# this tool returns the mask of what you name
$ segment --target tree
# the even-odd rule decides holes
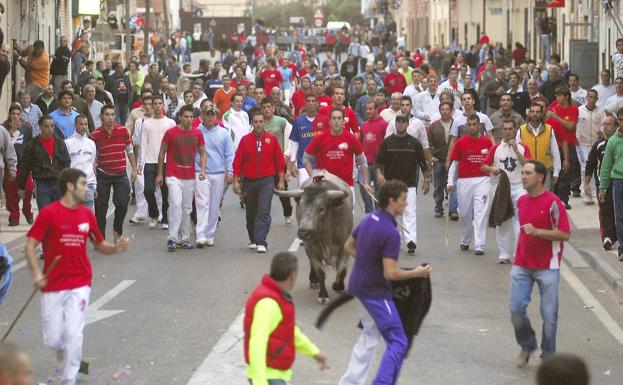
[[[361,0],[329,0],[322,9],[327,21],[346,21],[353,25],[359,24],[363,26],[364,22],[363,16],[361,13]]]

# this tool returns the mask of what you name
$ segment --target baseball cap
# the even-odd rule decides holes
[[[214,105],[210,105],[212,106],[205,107],[203,110],[203,112],[207,114],[210,113],[217,114],[218,112],[218,110],[216,106]]]
[[[400,114],[397,114],[395,120],[397,121],[401,120],[400,121],[408,122],[409,120],[408,116],[402,113],[398,113]]]

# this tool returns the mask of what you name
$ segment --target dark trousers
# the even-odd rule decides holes
[[[156,188],[155,180],[157,175],[158,164],[145,164],[143,172],[144,174],[144,195],[148,205],[148,214],[150,218],[158,219],[159,215],[159,211],[155,194]],[[168,189],[164,179],[162,185],[160,186],[162,198],[162,223],[168,223],[168,219],[167,215],[168,211]],[[166,178],[166,169],[163,169],[163,178]]]
[[[97,182],[97,196],[95,199],[95,214],[100,231],[105,237],[106,223],[106,219],[111,189],[113,190],[113,203],[115,207],[113,226],[113,230],[118,234],[123,234],[123,223],[126,216],[130,198],[130,185],[126,170],[117,174],[108,174],[98,169],[96,172]]]
[[[36,181],[36,200],[39,211],[46,206],[60,199],[60,190],[56,182]]]
[[[576,166],[577,168],[578,161],[576,149],[574,145],[567,145],[569,152],[569,170],[560,170],[558,182],[554,189],[554,193],[566,204],[568,204],[572,186],[575,182],[573,180],[573,171]],[[561,163],[565,161],[565,159],[562,148],[561,146],[559,149],[561,159]]]
[[[614,207],[615,217],[615,224],[617,237],[618,243],[619,241],[618,250],[619,254],[623,253],[623,179],[612,179],[611,185],[612,187],[612,195]]]
[[[292,216],[293,212],[293,207],[291,201],[291,199],[287,197],[279,197],[283,209],[284,217],[288,217]],[[279,180],[279,177],[276,175],[274,179],[275,181],[275,187],[276,187]],[[284,177],[284,187],[286,191],[288,188],[288,184]]]
[[[270,211],[274,186],[274,177],[268,177],[254,180],[245,178],[242,187],[246,211],[246,226],[250,242],[259,245],[267,246],[266,238],[269,232],[271,221]]]
[[[439,161],[433,164],[433,183],[434,187],[433,192],[433,197],[435,204],[434,211],[437,213],[443,213],[444,211],[443,204],[445,197],[448,180],[448,170],[446,170],[445,165],[443,161]],[[449,213],[457,213],[458,207],[458,202],[456,196],[456,188],[452,193],[449,199]]]
[[[598,202],[599,206],[599,213],[600,231],[602,242],[607,236],[613,243],[617,240],[615,224],[615,214],[614,207],[612,189],[611,184],[606,191],[605,196],[604,202]]]

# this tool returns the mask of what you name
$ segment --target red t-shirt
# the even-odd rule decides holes
[[[520,227],[529,223],[539,229],[557,230],[570,233],[570,226],[568,217],[563,203],[556,195],[548,191],[546,191],[535,197],[525,194],[518,199],[518,216]],[[526,234],[522,228],[520,232],[515,253],[514,264],[527,269],[559,269],[563,251],[564,241],[552,241]]]
[[[47,278],[48,284],[41,290],[45,292],[68,290],[91,285],[92,271],[86,247],[88,237],[96,244],[102,243],[104,239],[98,227],[96,219],[92,211],[81,205],[71,208],[65,206],[59,201],[55,201],[41,210],[34,223],[26,235],[43,243],[44,273],[47,271],[54,258],[60,255],[61,257],[56,266],[49,274]]]
[[[201,132],[195,129],[188,131],[183,130],[178,125],[167,130],[162,140],[162,144],[167,145],[166,160],[166,173],[167,177],[174,177],[186,180],[195,179],[195,161],[199,146],[205,146],[205,140]]]
[[[325,107],[332,106],[333,102],[332,98],[327,95],[324,94],[318,97],[318,104],[319,108],[323,108]]]
[[[283,77],[279,71],[275,69],[271,70],[265,70],[261,72],[260,76],[263,80],[264,84],[264,87],[266,95],[270,95],[271,90],[275,87],[279,87],[282,82],[284,82]]]
[[[357,119],[356,115],[352,109],[348,107],[344,107],[343,110],[344,114],[345,128],[349,128],[350,132],[354,134],[359,132],[359,128]],[[332,102],[328,106],[320,108],[318,112],[319,115],[323,115],[329,118],[331,112],[334,108]]]
[[[479,137],[475,138],[469,135],[465,135],[456,141],[450,160],[459,162],[459,178],[468,178],[489,176],[480,170],[489,150],[492,146],[491,140],[481,135]]]
[[[341,135],[336,136],[332,135],[331,130],[325,130],[314,138],[304,150],[308,154],[314,156],[316,168],[325,169],[343,180],[350,186],[354,186],[353,173],[353,155],[358,155],[362,153],[363,149],[361,144],[355,136],[348,131],[344,130]]]
[[[292,95],[290,102],[292,108],[294,112],[294,116],[297,117],[299,113],[299,111],[305,107],[306,98],[306,94],[304,93],[302,89],[298,88]]]
[[[232,78],[234,79],[231,79],[231,86],[234,90],[235,89],[239,86],[238,81],[236,78]],[[249,80],[243,77],[241,81],[240,82],[243,86],[247,86],[250,83]]]
[[[390,72],[391,73],[387,74],[384,80],[384,85],[386,90],[390,96],[395,92],[403,93],[407,85],[406,79],[402,74]]]
[[[561,123],[556,119],[548,118],[545,122],[551,125],[554,131],[559,146],[562,142],[575,146],[577,144],[576,133],[576,129],[571,131],[563,127]],[[567,121],[572,121],[578,123],[579,113],[578,107],[573,104],[563,108],[555,100],[548,110],[553,111],[560,117]]]
[[[126,170],[126,146],[132,144],[128,130],[123,126],[116,124],[109,135],[103,126],[98,128],[91,134],[92,139],[95,143],[97,151],[97,168],[109,174],[118,174]]]
[[[376,157],[382,141],[384,140],[388,124],[381,116],[377,116],[377,118],[371,121],[365,121],[361,127],[361,138],[363,151],[369,164],[374,164],[376,161]]]
[[[53,160],[54,150],[55,140],[54,136],[49,137],[51,138],[46,139],[39,135],[38,137],[45,150],[48,154],[51,160],[52,158]]]

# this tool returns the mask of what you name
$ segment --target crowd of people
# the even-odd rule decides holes
[[[227,215],[219,210],[230,185],[245,210],[249,249],[267,254],[273,191],[311,184],[319,170],[329,171],[350,186],[354,203],[358,189],[367,216],[354,231],[348,252],[357,256],[355,271],[377,271],[351,278],[350,292],[370,279],[380,285],[371,298],[358,296],[376,324],[364,325],[364,335],[376,327],[390,348],[383,360],[375,383],[395,383],[405,351],[396,317],[384,314],[388,275],[398,280],[428,275],[430,266],[407,273],[384,261],[397,258],[401,243],[395,220],[402,216],[406,250],[414,255],[418,244],[416,195],[431,192],[434,217],[458,221],[460,235],[455,247],[484,256],[488,226],[496,227],[497,263],[512,264],[510,293],[512,319],[521,353],[517,364],[524,367],[538,346],[526,312],[534,282],[540,286],[544,322],[542,356],[554,355],[558,304],[558,283],[563,241],[569,238],[570,197],[577,196],[588,206],[598,198],[602,248],[609,250],[617,241],[619,260],[623,261],[623,73],[600,72],[600,83],[587,90],[580,87],[580,79],[553,53],[548,63],[531,61],[520,43],[512,52],[484,37],[467,51],[458,45],[407,50],[404,37],[389,33],[380,41],[371,29],[340,30],[333,52],[324,52],[298,43],[289,49],[244,37],[239,45],[217,51],[213,48],[192,68],[187,33],[179,35],[169,57],[133,55],[128,63],[89,59],[88,40],[69,48],[69,39],[63,36],[50,63],[42,40],[13,51],[26,72],[24,88],[18,92],[0,132],[1,165],[10,226],[19,225],[21,214],[32,227],[28,234],[27,255],[35,283],[44,290],[43,317],[58,315],[60,303],[66,304],[66,321],[46,323],[46,345],[58,350],[65,383],[74,384],[79,367],[84,319],[79,300],[89,298],[90,273],[85,243],[89,237],[104,254],[126,249],[125,224],[166,230],[166,250],[212,247],[218,240],[218,224]],[[292,267],[263,280],[264,288],[252,304],[260,307],[262,292],[282,306],[284,299],[274,293],[277,282],[292,280]],[[38,268],[34,250],[42,242],[46,269],[57,255],[77,254],[63,259],[48,278]],[[303,335],[297,335],[305,352],[325,366],[326,358]],[[104,242],[111,191],[114,214],[111,243]],[[293,223],[293,201],[280,198],[285,224]],[[255,385],[267,381],[265,368],[247,372]],[[379,247],[372,237],[357,237],[363,233],[385,234],[392,242]],[[78,279],[63,279],[77,262],[85,266]],[[623,63],[623,39],[617,41],[616,69]],[[79,226],[67,233],[59,218]],[[289,370],[288,361],[275,360],[276,369]],[[34,218],[31,201],[35,193],[39,215]],[[59,329],[76,338],[59,341]],[[3,354],[23,354],[13,348],[3,346]],[[381,256],[368,252],[376,247],[388,253]],[[266,311],[275,313],[273,304],[262,303]],[[251,361],[266,356],[250,353]],[[50,241],[50,232],[60,237]]]

